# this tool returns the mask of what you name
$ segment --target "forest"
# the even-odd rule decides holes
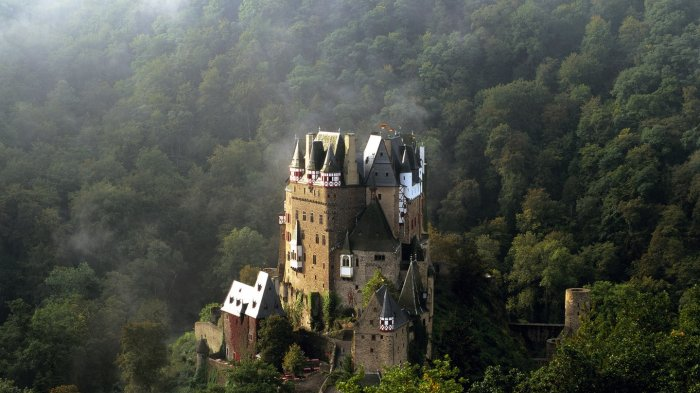
[[[384,121],[404,133],[413,133],[427,148],[427,187],[433,261],[454,274],[441,277],[434,336],[435,364],[395,369],[375,391],[395,391],[396,383],[411,391],[477,392],[700,392],[700,7],[693,0],[0,0],[0,392],[189,392],[194,366],[192,326],[204,304],[220,301],[231,281],[257,267],[275,266],[279,240],[277,223],[295,137],[320,128],[367,135]],[[528,365],[522,346],[508,335],[507,321],[562,322],[565,288],[591,287],[594,305],[579,334],[561,344],[553,361],[537,370]],[[143,348],[124,337],[150,334],[155,348],[134,357]],[[346,392],[363,391],[350,377]],[[150,390],[133,387],[141,376]],[[426,380],[443,390],[426,390]]]

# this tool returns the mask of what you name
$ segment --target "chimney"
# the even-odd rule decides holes
[[[306,136],[306,150],[305,159],[307,163],[308,163],[311,158],[310,153],[311,155],[311,152],[312,144],[316,134],[312,133],[307,133]]]
[[[345,154],[343,166],[344,172],[345,185],[359,185],[359,177],[357,168],[356,157],[356,137],[354,133],[347,133],[344,135],[345,149],[346,149]]]

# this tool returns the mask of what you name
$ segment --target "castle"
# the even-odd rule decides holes
[[[338,307],[352,312],[355,317],[351,326],[344,326],[352,332],[351,353],[355,365],[363,366],[366,373],[378,373],[382,368],[410,361],[418,362],[429,356],[433,319],[434,270],[430,261],[425,216],[425,187],[426,167],[425,148],[417,145],[413,136],[374,133],[370,135],[362,152],[356,150],[356,135],[349,133],[319,131],[306,135],[305,143],[297,139],[285,189],[284,213],[279,216],[280,234],[279,260],[276,277],[260,271],[253,287],[234,280],[220,310],[221,319],[195,323],[199,366],[209,353],[223,353],[228,361],[254,357],[260,322],[271,315],[285,315],[284,309],[295,310],[302,325],[308,328],[323,327],[323,299],[336,298]],[[378,271],[384,278],[385,284],[366,292],[370,298],[362,299],[362,290]]]
[[[355,309],[357,319],[353,327],[352,355],[355,362],[370,372],[407,361],[412,347],[419,356],[430,355],[429,336],[432,332],[434,271],[430,262],[425,217],[425,192],[426,160],[424,147],[417,145],[412,135],[403,136],[393,132],[386,135],[371,133],[362,152],[358,152],[356,136],[350,133],[320,131],[307,134],[304,143],[297,139],[289,169],[289,178],[285,188],[284,213],[279,216],[280,232],[279,295],[289,308],[300,307],[302,323],[311,328],[322,322],[321,298],[334,295],[343,307]],[[361,291],[377,271],[401,292],[394,294],[386,287],[379,288],[363,307]]]

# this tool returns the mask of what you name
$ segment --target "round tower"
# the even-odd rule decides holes
[[[207,364],[207,358],[209,354],[209,349],[206,338],[202,337],[198,341],[195,348],[196,356],[196,372],[200,370],[204,367],[205,368]]]
[[[565,330],[568,334],[572,334],[577,331],[580,326],[581,319],[581,315],[585,313],[590,307],[591,301],[590,294],[590,290],[585,288],[570,288],[566,290],[565,297],[565,322],[564,320]]]

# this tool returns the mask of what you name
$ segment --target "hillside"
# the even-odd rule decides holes
[[[478,380],[489,365],[521,366],[522,355],[502,330],[506,321],[561,322],[565,287],[593,285],[605,305],[594,335],[599,348],[620,349],[597,334],[621,322],[610,316],[636,305],[652,305],[669,320],[645,322],[651,336],[681,331],[694,341],[700,261],[700,4],[692,0],[399,0],[87,1],[0,0],[0,349],[0,377],[42,392],[59,385],[76,384],[82,393],[121,390],[117,359],[124,325],[155,322],[175,338],[190,328],[203,304],[218,300],[243,266],[275,265],[278,245],[276,213],[282,209],[283,189],[294,138],[318,127],[367,134],[384,121],[404,133],[414,132],[427,148],[429,209],[435,258],[456,274],[445,282],[435,349],[450,354],[462,373]],[[675,346],[656,344],[667,358],[680,359]],[[639,303],[614,302],[616,295]]]

